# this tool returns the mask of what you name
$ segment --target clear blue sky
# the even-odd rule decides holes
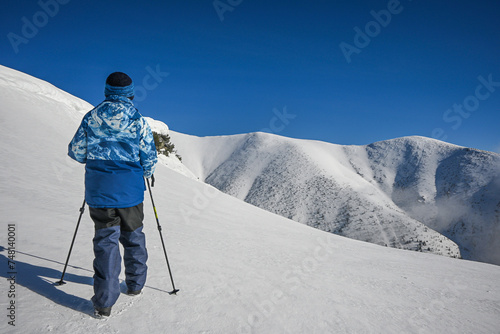
[[[174,130],[193,135],[221,135],[252,132],[264,129],[289,137],[321,140],[341,144],[368,144],[375,141],[410,135],[432,136],[455,144],[493,151],[500,150],[500,4],[498,0],[472,1],[443,0],[439,1],[406,0],[348,1],[314,0],[280,1],[258,0],[100,1],[54,0],[28,1],[2,0],[0,63],[45,80],[95,105],[102,101],[105,77],[113,71],[122,71],[130,75],[142,89],[137,105],[142,114],[164,121]]]

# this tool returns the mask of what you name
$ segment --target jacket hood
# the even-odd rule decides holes
[[[105,101],[103,102],[91,112],[91,116],[89,120],[94,126],[90,126],[95,129],[98,128],[105,133],[109,134],[123,131],[130,127],[131,123],[140,118],[140,115],[130,99],[124,96],[112,95],[107,97]]]

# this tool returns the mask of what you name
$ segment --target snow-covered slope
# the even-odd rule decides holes
[[[18,82],[40,83],[34,78],[0,67],[0,92],[1,174],[0,200],[2,204],[0,246],[7,247],[7,224],[15,225],[15,274],[8,274],[6,250],[1,251],[0,307],[4,315],[0,325],[0,333],[331,333],[496,333],[500,327],[500,267],[486,264],[388,248],[344,238],[309,227],[257,208],[225,194],[208,185],[188,178],[161,165],[157,171],[157,185],[153,190],[176,285],[181,290],[177,296],[168,295],[171,286],[150,202],[145,202],[145,224],[149,253],[149,274],[144,294],[138,297],[121,296],[113,309],[113,317],[100,321],[91,317],[93,224],[85,211],[65,278],[67,284],[59,287],[52,285],[60,278],[83,198],[83,166],[66,159],[66,146],[79,122],[88,105],[74,97],[66,96],[69,101],[57,101],[31,90],[29,85],[16,88],[5,82],[4,77],[16,74]],[[15,327],[8,324],[7,307],[15,301]],[[13,287],[7,279],[13,275],[17,278]],[[7,289],[15,289],[15,297],[8,297]],[[48,95],[61,92],[52,86]]]
[[[374,173],[373,177],[398,206],[404,210],[407,214],[449,237],[459,245],[464,258],[500,264],[500,154],[461,147],[422,137],[406,137],[368,145],[365,149],[370,158],[370,166],[353,166],[362,172],[367,171]]]
[[[229,194],[259,207],[313,227],[352,238],[392,247],[429,252],[455,257],[461,254],[464,258],[500,264],[500,158],[499,154],[460,147],[423,137],[407,137],[375,143],[367,146],[344,146],[315,141],[292,139],[265,133],[255,133],[231,136],[202,138],[171,132],[172,140],[189,168],[202,180]]]

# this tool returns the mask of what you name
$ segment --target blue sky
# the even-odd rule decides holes
[[[433,137],[460,145],[493,151],[500,150],[500,4],[497,0],[473,1],[444,0],[435,2],[411,0],[353,1],[300,0],[294,1],[235,0],[123,1],[79,1],[73,0],[3,1],[0,28],[2,32],[0,63],[45,80],[95,105],[102,101],[104,81],[109,73],[119,71],[129,74],[139,88],[136,105],[143,115],[164,121],[173,130],[199,136],[244,133],[263,130],[294,138],[315,139],[340,144],[362,144],[409,135]]]

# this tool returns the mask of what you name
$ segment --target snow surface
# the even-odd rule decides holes
[[[90,106],[53,88],[42,95],[31,88],[40,81],[0,66],[0,95],[1,171],[0,198],[2,205],[0,246],[7,247],[7,223],[16,225],[16,327],[7,324],[7,250],[0,251],[2,259],[0,308],[5,312],[0,325],[0,333],[356,333],[498,333],[500,326],[500,267],[493,265],[383,247],[326,233],[255,207],[161,165],[156,169],[157,184],[153,190],[176,285],[181,291],[175,296],[168,295],[171,286],[150,202],[145,202],[145,225],[149,254],[149,274],[144,293],[138,297],[120,296],[109,319],[101,320],[91,318],[93,224],[85,211],[65,278],[67,284],[59,287],[53,285],[60,277],[83,200],[83,166],[66,158],[66,147],[80,121],[73,115],[82,115]],[[15,87],[4,80],[17,75]],[[53,99],[51,95],[64,96],[68,101]]]
[[[150,127],[152,131],[166,136],[169,135],[169,129],[167,125],[164,122],[153,119],[149,117],[144,117],[150,126]]]
[[[171,131],[171,137],[186,166],[201,179],[222,191],[261,208],[319,229],[359,240],[392,247],[500,264],[500,154],[461,147],[424,137],[413,136],[379,142],[364,146],[345,146],[316,141],[293,139],[271,134],[261,133],[215,137],[194,137]]]

